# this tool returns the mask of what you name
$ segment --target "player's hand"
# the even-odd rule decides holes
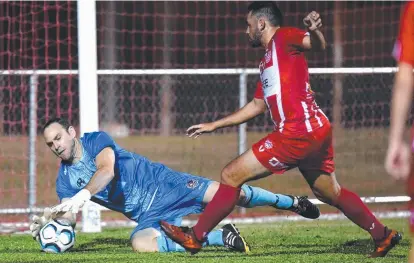
[[[74,214],[77,214],[79,211],[87,201],[89,201],[91,197],[91,193],[87,189],[83,189],[78,192],[78,193],[68,200],[52,208],[52,214],[57,214],[61,212],[69,212],[69,211]]]
[[[389,175],[391,175],[394,179],[399,180],[403,180],[407,179],[410,172],[410,165],[411,167],[410,157],[411,153],[408,145],[402,142],[398,143],[392,143],[388,148],[385,161],[385,168]]]
[[[322,22],[320,16],[316,11],[313,11],[307,15],[303,20],[304,25],[306,26],[309,31],[313,31],[320,28],[322,26]]]
[[[190,138],[194,136],[194,138],[196,138],[202,134],[204,133],[208,133],[212,132],[217,129],[217,128],[213,122],[211,123],[205,123],[194,125],[188,128],[186,132],[187,134]]]
[[[38,235],[42,227],[47,224],[51,219],[52,221],[52,213],[50,208],[45,208],[42,216],[33,215],[31,219],[31,223],[29,227],[32,237],[36,240],[38,240]]]

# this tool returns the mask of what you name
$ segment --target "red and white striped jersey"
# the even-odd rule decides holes
[[[258,82],[255,94],[255,98],[264,99],[266,103],[275,126],[275,130],[283,134],[295,136],[311,132],[330,122],[315,101],[314,94],[310,86],[307,62],[303,50],[301,50],[302,42],[307,32],[295,28],[287,27],[282,27],[277,30],[269,43],[264,56],[259,64],[261,82]]]

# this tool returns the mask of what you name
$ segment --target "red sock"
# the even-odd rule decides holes
[[[338,199],[336,207],[342,211],[350,220],[362,228],[370,233],[375,242],[383,239],[385,235],[385,229],[384,225],[379,222],[369,209],[355,193],[351,192],[342,187],[340,195]]]
[[[205,235],[209,233],[216,226],[228,215],[230,214],[236,205],[239,197],[241,188],[238,188],[223,184],[220,184],[219,188],[211,201],[207,205],[204,211],[200,216],[197,223],[193,228],[196,238],[200,241],[204,240]]]

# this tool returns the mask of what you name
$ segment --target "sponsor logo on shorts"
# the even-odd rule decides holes
[[[197,187],[199,183],[198,184],[198,180],[192,179],[191,179],[187,182],[186,187],[188,187],[186,188],[193,189]]]
[[[287,168],[288,166],[282,163],[277,159],[274,157],[273,157],[269,160],[269,164],[274,167]]]

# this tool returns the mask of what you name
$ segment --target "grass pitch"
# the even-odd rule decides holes
[[[40,246],[28,235],[22,235],[0,236],[0,262],[59,262],[63,263],[72,262],[166,262],[250,262],[281,262],[285,263],[292,262],[330,262],[407,262],[407,256],[410,244],[407,219],[389,219],[384,221],[389,227],[398,229],[403,235],[403,241],[384,258],[376,259],[370,259],[365,256],[373,249],[373,244],[368,234],[347,220],[325,221],[286,222],[275,224],[247,225],[238,225],[239,229],[251,245],[252,252],[248,255],[229,251],[224,248],[210,247],[193,256],[186,253],[133,253],[128,240],[131,229],[124,228],[120,229],[104,229],[103,233],[91,234],[77,233],[77,240],[74,248],[69,252],[61,254],[48,254],[40,252]]]

